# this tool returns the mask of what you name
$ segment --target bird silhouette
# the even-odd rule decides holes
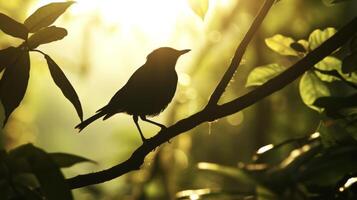
[[[97,111],[96,114],[80,123],[75,127],[80,131],[91,123],[99,118],[104,117],[103,121],[118,113],[126,113],[133,116],[133,119],[143,142],[146,141],[138,122],[139,117],[142,120],[163,128],[167,128],[163,125],[146,118],[148,116],[153,116],[157,115],[163,111],[171,101],[175,93],[177,85],[178,77],[175,68],[176,62],[180,56],[190,51],[189,49],[183,50],[178,50],[168,47],[161,47],[151,52],[147,57],[146,63],[136,70],[126,83],[111,99],[108,104]]]

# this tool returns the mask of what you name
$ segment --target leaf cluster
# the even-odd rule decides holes
[[[83,157],[65,153],[48,153],[41,149],[36,147],[31,144],[27,144],[18,147],[8,152],[4,150],[0,150],[0,199],[19,199],[38,200],[42,199],[57,200],[62,200],[64,199],[69,200],[73,199],[72,193],[65,180],[65,178],[60,169],[70,167],[75,164],[83,162],[94,162]]]
[[[3,123],[5,125],[12,112],[19,106],[26,92],[29,79],[30,69],[30,57],[29,53],[32,51],[41,53],[43,55],[47,62],[51,76],[55,83],[60,89],[66,98],[72,103],[76,110],[81,121],[83,118],[83,113],[80,101],[76,92],[62,70],[50,56],[43,52],[37,49],[41,45],[63,39],[67,34],[67,30],[56,26],[51,26],[66,10],[70,6],[75,2],[71,1],[65,2],[51,3],[40,8],[31,15],[22,23],[19,22],[0,12],[0,30],[9,35],[23,40],[23,43],[17,47],[10,47],[0,50],[0,72],[4,71],[3,75],[0,81],[0,98],[5,111],[5,119]]]

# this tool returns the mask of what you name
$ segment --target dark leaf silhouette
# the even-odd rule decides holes
[[[14,47],[8,47],[8,48],[0,50],[0,72],[2,72],[6,67],[10,65],[14,62],[16,58],[16,54],[18,51],[19,50]]]
[[[28,35],[28,31],[26,27],[22,24],[18,22],[13,19],[2,13],[0,13],[0,29],[5,33],[12,36],[26,40]]]
[[[357,50],[357,35],[356,35],[351,39],[350,44],[350,48],[351,52],[356,52]]]
[[[73,199],[72,195],[65,181],[64,177],[56,163],[52,160],[51,156],[42,150],[36,147],[31,144],[27,144],[22,146],[21,146],[10,152],[10,155],[18,158],[22,158],[27,161],[31,168],[31,172],[35,175],[39,182],[42,190],[46,198],[52,200],[62,200],[66,199],[70,200]]]
[[[53,160],[58,166],[62,168],[69,167],[70,167],[75,164],[83,162],[90,162],[95,163],[95,162],[89,159],[79,156],[71,154],[63,153],[51,153],[49,154]]]
[[[301,44],[297,42],[294,42],[290,44],[290,47],[296,51],[299,52],[305,53],[306,51],[305,47]]]
[[[342,66],[342,71],[343,73],[347,73],[356,72],[357,70],[357,52],[354,52],[354,53],[347,56],[343,59]]]
[[[77,94],[75,90],[67,78],[64,73],[51,57],[45,54],[45,58],[47,61],[50,72],[53,79],[55,83],[61,90],[64,95],[73,105],[74,106],[81,121],[83,120],[83,113],[81,104]]]
[[[8,119],[11,114],[18,106],[22,100],[25,94],[27,88],[29,76],[30,64],[29,52],[20,52],[15,61],[12,65],[7,67],[2,78],[0,82],[0,94],[1,100],[5,110],[5,115],[4,126]]]
[[[55,41],[60,40],[66,36],[67,34],[67,33],[66,29],[54,26],[50,26],[52,27],[47,27],[43,29],[40,30],[32,35],[28,40],[28,44],[29,48],[33,49],[38,47],[39,45],[49,43]]]
[[[51,3],[42,7],[37,10],[30,16],[26,19],[24,23],[30,32],[35,32],[41,29],[50,25],[56,21],[56,19],[66,11],[66,9],[74,3],[74,1],[67,1],[69,2],[65,2]]]
[[[314,105],[325,108],[332,108],[337,109],[351,107],[356,107],[357,105],[357,94],[352,95],[347,97],[321,97],[315,100]]]
[[[323,0],[324,3],[329,6],[339,3],[344,3],[342,2],[351,1],[349,0]]]

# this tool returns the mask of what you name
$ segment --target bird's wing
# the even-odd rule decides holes
[[[115,94],[111,99],[108,104],[96,112],[107,110],[107,113],[115,113],[120,112],[120,110],[124,108],[126,103],[130,102],[130,100],[136,97],[138,97],[137,95],[137,91],[140,91],[140,87],[141,89],[145,84],[145,80],[142,79],[144,79],[146,74],[147,74],[146,69],[142,67],[138,68],[129,79],[125,85],[115,93]]]

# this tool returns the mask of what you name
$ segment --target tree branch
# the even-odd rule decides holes
[[[256,89],[236,99],[225,104],[211,107],[207,106],[201,111],[177,122],[177,123],[160,132],[145,143],[136,149],[129,159],[111,168],[98,172],[82,175],[67,179],[68,186],[73,189],[101,183],[111,180],[129,172],[140,169],[145,157],[152,151],[161,145],[180,134],[192,129],[202,123],[210,121],[230,115],[252,105],[258,101],[281,89],[295,80],[305,72],[313,67],[317,63],[325,57],[329,55],[345,43],[357,33],[357,17],[339,30],[336,34],[326,41],[320,46],[311,52],[302,59],[282,73]],[[235,62],[239,62],[239,60],[235,60]]]
[[[240,64],[247,47],[250,42],[265,18],[268,12],[272,6],[274,4],[275,0],[266,0],[265,2],[259,11],[252,24],[241,42],[237,48],[233,58],[229,67],[220,81],[216,88],[213,92],[211,96],[207,105],[208,106],[216,106],[220,98],[224,92],[226,88]]]

